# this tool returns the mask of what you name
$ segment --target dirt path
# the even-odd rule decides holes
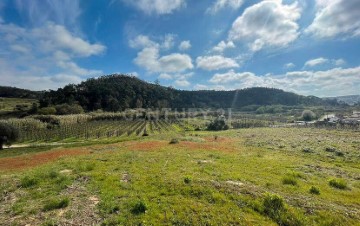
[[[86,148],[79,148],[77,149],[59,149],[38,153],[32,154],[25,156],[18,156],[14,157],[0,158],[0,171],[5,171],[20,170],[33,167],[47,163],[51,161],[53,161],[65,156],[75,156],[79,155],[88,154],[90,153],[90,151],[85,149]]]

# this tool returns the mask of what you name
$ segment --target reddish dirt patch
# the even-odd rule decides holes
[[[58,150],[55,150],[43,152],[25,156],[21,156],[5,158],[1,158],[0,161],[0,171],[4,171],[19,170],[33,167],[44,164],[48,162],[56,160],[62,157],[69,156],[74,156],[86,154],[89,154],[90,152],[83,149],[62,149]]]
[[[162,147],[163,147],[169,143],[162,141],[147,141],[145,142],[135,142],[129,145],[128,148],[130,150],[146,151],[150,151],[160,149]]]

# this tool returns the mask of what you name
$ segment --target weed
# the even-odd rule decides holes
[[[59,209],[67,207],[69,204],[69,199],[67,198],[63,198],[59,199],[54,199],[48,200],[48,202],[44,205],[43,210],[44,211],[50,211],[55,209]]]
[[[320,195],[320,189],[314,186],[312,186],[309,190],[309,191],[311,194]]]
[[[273,219],[279,219],[280,217],[281,212],[285,210],[285,205],[283,200],[282,197],[279,196],[274,194],[269,194],[267,193],[264,198],[263,203],[263,210],[266,215]]]
[[[346,189],[347,187],[347,182],[345,180],[341,179],[332,179],[329,181],[329,185],[332,187],[339,189]]]
[[[147,209],[146,204],[142,201],[138,201],[133,207],[131,211],[134,214],[140,214],[145,213]]]
[[[20,186],[24,188],[27,188],[32,187],[38,184],[38,180],[32,177],[26,176],[22,178],[20,182]]]
[[[185,185],[186,184],[190,184],[191,182],[191,178],[189,177],[185,177],[184,180]]]
[[[291,175],[289,175],[285,176],[282,180],[282,183],[286,185],[290,185],[295,186],[297,185],[297,181],[295,177]]]
[[[172,141],[169,142],[169,144],[175,144],[179,143],[178,139],[174,138],[170,140]]]

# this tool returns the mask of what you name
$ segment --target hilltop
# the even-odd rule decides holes
[[[67,103],[72,104],[77,103],[83,107],[86,111],[92,111],[100,109],[107,111],[116,111],[123,110],[127,108],[197,108],[201,107],[208,108],[239,108],[250,105],[285,105],[289,106],[302,105],[322,105],[328,103],[320,98],[312,96],[304,96],[278,89],[258,87],[229,91],[222,91],[208,90],[192,91],[178,90],[171,87],[167,87],[156,84],[152,84],[141,80],[135,77],[115,74],[116,75],[109,75],[98,78],[91,78],[77,85],[71,84],[57,90],[45,91],[40,101],[41,108],[42,107]]]

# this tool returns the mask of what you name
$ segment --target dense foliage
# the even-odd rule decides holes
[[[3,149],[3,145],[6,144],[10,144],[15,141],[19,138],[19,132],[17,128],[7,123],[0,123],[0,150]]]
[[[37,99],[41,97],[42,92],[32,91],[29,90],[12,87],[10,87],[0,86],[0,97],[15,98],[24,98]]]
[[[271,88],[253,88],[231,91],[216,91],[212,90],[202,91],[189,91],[177,90],[170,87],[164,87],[157,84],[151,84],[134,77],[122,75],[108,75],[96,79],[92,78],[78,85],[68,85],[55,91],[45,92],[40,101],[41,107],[45,107],[62,104],[78,104],[87,111],[102,110],[114,112],[128,108],[184,108],[201,107],[224,108],[239,108],[250,105],[272,105],[276,104],[285,105],[316,105],[323,104],[322,99],[315,97],[307,97]]]

